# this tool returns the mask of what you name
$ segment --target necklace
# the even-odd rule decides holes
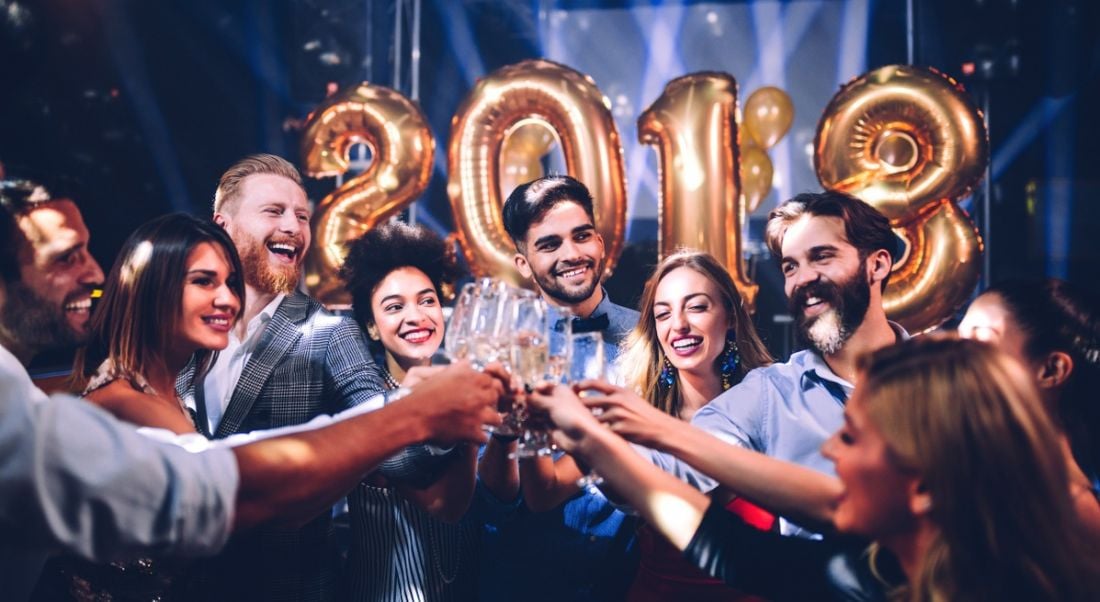
[[[390,390],[395,390],[401,387],[399,384],[389,371],[385,364],[382,364],[381,367],[382,376],[386,386]]]

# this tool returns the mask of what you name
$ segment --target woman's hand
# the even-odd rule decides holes
[[[584,438],[594,430],[603,428],[589,409],[571,388],[563,385],[554,385],[550,383],[542,383],[527,398],[529,411],[546,415],[554,427],[553,436],[554,442],[567,452],[573,452]]]
[[[651,405],[632,391],[597,380],[588,380],[575,384],[574,388],[588,393],[582,398],[582,402],[598,414],[598,420],[629,441],[653,448],[661,448],[661,442],[666,434],[683,423],[679,420],[668,415]]]

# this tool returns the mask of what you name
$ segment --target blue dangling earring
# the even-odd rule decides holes
[[[732,387],[741,360],[735,338],[733,330],[727,332],[726,343],[721,357],[720,370],[723,390],[727,390]]]
[[[658,383],[663,391],[667,391],[674,384],[676,376],[676,371],[666,356],[663,361],[663,366],[658,378]]]

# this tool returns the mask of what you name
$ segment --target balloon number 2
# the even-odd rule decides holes
[[[817,131],[815,161],[818,177],[826,188],[846,191],[883,210],[909,248],[896,265],[886,296],[887,313],[914,332],[929,329],[944,321],[964,302],[976,283],[983,245],[968,217],[955,203],[979,181],[989,151],[983,119],[956,83],[933,70],[896,66],[879,69],[847,83],[830,102]],[[538,58],[506,66],[479,80],[455,113],[448,153],[448,192],[460,243],[474,271],[523,285],[511,259],[515,250],[501,222],[502,180],[515,184],[516,172],[540,175],[539,155],[556,141],[561,147],[568,173],[585,183],[593,193],[596,225],[605,242],[609,274],[624,244],[627,201],[621,142],[607,101],[591,78],[563,65]],[[726,73],[702,72],[675,79],[638,119],[639,140],[657,147],[660,173],[659,249],[663,256],[681,245],[706,250],[724,263],[750,306],[757,293],[742,264],[743,221],[770,190],[771,164],[765,152],[787,132],[794,112],[785,93],[772,87],[758,90],[746,102],[744,124],[739,123],[736,81]],[[334,275],[342,261],[344,243],[410,203],[428,186],[435,142],[419,108],[395,91],[365,83],[329,100],[310,115],[301,149],[307,173],[318,178],[345,172],[350,144],[366,142],[374,154],[370,168],[321,201],[314,219],[314,247],[305,277],[312,293],[326,303],[342,301]]]

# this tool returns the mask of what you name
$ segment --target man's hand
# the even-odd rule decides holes
[[[501,421],[497,408],[498,401],[506,390],[499,377],[490,372],[479,372],[473,369],[468,362],[464,361],[435,369],[413,387],[410,394],[394,403],[407,404],[416,404],[416,411],[423,416],[430,440],[445,442],[467,441],[481,443],[487,440],[484,426],[498,426]]]

